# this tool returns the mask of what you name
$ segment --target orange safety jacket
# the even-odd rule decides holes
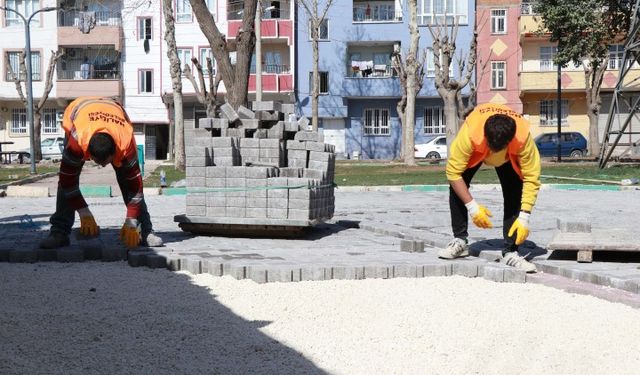
[[[133,135],[133,127],[126,113],[120,104],[108,98],[94,97],[80,97],[72,102],[67,108],[64,113],[62,126],[68,136],[68,146],[75,151],[82,154],[85,161],[91,159],[88,149],[91,137],[97,133],[107,133],[112,137],[115,143],[115,152],[112,163],[116,167],[121,167],[123,159],[126,153],[135,142]]]
[[[513,168],[522,180],[524,178],[520,168],[519,157],[519,152],[525,144],[529,135],[529,124],[522,116],[505,105],[488,103],[477,106],[473,112],[469,115],[465,121],[465,125],[468,126],[469,135],[471,139],[471,143],[473,147],[473,151],[468,162],[467,168],[471,168],[482,162],[491,152],[484,134],[484,126],[488,118],[494,115],[499,114],[507,115],[515,120],[516,126],[516,132],[514,137],[507,146],[507,156],[511,163]]]
[[[67,141],[62,158],[59,175],[59,185],[69,206],[75,210],[88,206],[79,189],[79,178],[84,162],[91,159],[88,149],[91,137],[97,133],[105,133],[111,136],[115,143],[115,152],[111,163],[115,170],[126,202],[128,218],[138,218],[143,200],[143,184],[137,154],[137,148],[133,132],[133,127],[125,111],[121,105],[109,98],[93,97],[80,97],[69,104],[64,113],[62,126],[67,136]],[[124,183],[120,184],[121,179]]]

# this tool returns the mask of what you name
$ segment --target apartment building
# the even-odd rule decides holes
[[[516,112],[522,113],[523,107],[520,95],[520,84],[519,75],[522,55],[519,40],[519,23],[521,8],[521,0],[477,0],[476,25],[478,36],[478,46],[476,72],[477,98],[477,103],[494,103],[507,105]]]
[[[560,73],[561,99],[561,127],[563,131],[578,131],[589,139],[589,121],[587,115],[584,68],[582,64],[576,66],[571,63],[559,70],[553,60],[557,53],[557,44],[549,41],[548,35],[535,33],[539,27],[539,18],[535,18],[533,2],[524,0],[521,5],[521,12],[519,24],[520,44],[522,51],[522,59],[520,75],[520,96],[523,103],[523,113],[527,114],[532,125],[532,132],[534,136],[540,133],[557,131],[557,112],[558,107],[557,94],[557,78]],[[599,141],[602,142],[613,89],[618,81],[619,69],[623,59],[624,46],[620,44],[609,45],[609,63],[603,78],[601,91],[602,103],[598,127],[600,132]],[[625,78],[630,82],[637,80],[640,75],[640,68],[636,62],[635,66]],[[640,124],[635,119],[630,126],[632,131],[640,129]],[[628,143],[637,137],[630,135],[622,141]]]
[[[44,90],[44,78],[50,57],[50,51],[62,50],[64,54],[56,66],[52,88],[43,115],[42,138],[64,135],[60,123],[62,113],[69,102],[80,95],[113,96],[123,103],[133,123],[137,144],[144,145],[145,157],[149,159],[164,159],[168,157],[172,129],[173,91],[164,37],[165,27],[161,1],[114,0],[90,1],[85,5],[67,0],[5,0],[4,6],[29,14],[42,7],[59,7],[57,11],[40,13],[31,23],[31,35],[34,101],[38,100]],[[262,20],[262,80],[263,100],[293,101],[295,65],[295,1],[263,1]],[[0,142],[14,142],[5,146],[3,150],[22,150],[29,148],[29,133],[26,112],[9,73],[9,66],[18,72],[18,55],[25,47],[24,26],[21,20],[10,12],[3,12],[0,47],[3,57],[1,66],[3,76],[0,82]],[[197,77],[191,58],[196,57],[201,62],[212,56],[210,46],[201,31],[188,0],[176,0],[174,4],[175,34],[181,65],[189,64],[193,73]],[[242,17],[242,0],[207,0],[206,3],[221,32],[228,36],[229,47],[233,50]],[[206,115],[203,105],[198,102],[195,89],[187,78],[183,76],[184,117],[187,127]],[[255,59],[254,55],[249,91],[251,100],[255,95]],[[219,90],[220,99],[224,99],[225,88],[221,83]]]
[[[390,159],[400,156],[401,132],[396,106],[401,96],[400,83],[390,62],[393,51],[407,52],[410,41],[407,18],[408,14],[407,2],[399,0],[381,0],[377,1],[353,0],[334,2],[320,28],[319,58],[320,84],[319,114],[320,126],[326,141],[335,145],[337,153],[347,158]],[[460,25],[456,44],[458,49],[468,52],[475,21],[475,2],[466,0],[418,0],[418,16],[421,49],[431,49],[432,40],[427,26],[446,21],[451,24],[456,18]],[[434,66],[432,53],[427,53],[428,58],[424,83],[417,99],[415,125],[416,142],[419,143],[445,132],[443,103],[434,86]],[[304,10],[299,8],[297,28],[298,73],[296,77],[296,91],[299,110],[305,116],[311,117],[311,73],[313,69],[312,48],[309,35],[309,20]]]

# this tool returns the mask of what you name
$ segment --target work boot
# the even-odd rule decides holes
[[[533,273],[537,272],[536,266],[528,261],[523,257],[519,256],[516,251],[512,251],[506,253],[503,257],[501,262],[507,265],[526,272],[529,273]]]
[[[460,257],[465,257],[469,255],[469,247],[466,240],[461,238],[455,238],[451,241],[450,241],[446,248],[442,249],[438,252],[438,257],[445,259],[452,259]]]
[[[142,246],[153,247],[159,247],[163,246],[163,242],[162,238],[156,235],[152,232],[151,232],[144,236],[142,237],[141,244]]]
[[[39,246],[42,249],[54,249],[69,245],[70,243],[69,237],[66,235],[54,232],[51,232],[48,237],[40,241]]]

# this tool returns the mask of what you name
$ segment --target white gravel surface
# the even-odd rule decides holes
[[[296,374],[319,373],[344,374],[637,374],[640,367],[640,311],[587,296],[573,295],[539,285],[494,283],[484,280],[459,277],[437,278],[256,284],[250,281],[130,267],[122,263],[87,262],[78,264],[0,264],[0,374]]]

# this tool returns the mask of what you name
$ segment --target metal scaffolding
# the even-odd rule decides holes
[[[640,77],[632,78],[627,75],[636,62],[640,62],[640,0],[636,0],[631,15],[631,23],[627,39],[624,46],[623,58],[619,70],[618,80],[613,92],[599,159],[599,167],[604,168],[611,157],[613,152],[623,135],[635,136],[640,132],[628,130],[633,119],[640,122]],[[621,153],[623,155],[631,151],[633,147],[640,145],[639,141],[633,141],[630,137],[629,147]],[[611,143],[611,136],[616,137]]]

